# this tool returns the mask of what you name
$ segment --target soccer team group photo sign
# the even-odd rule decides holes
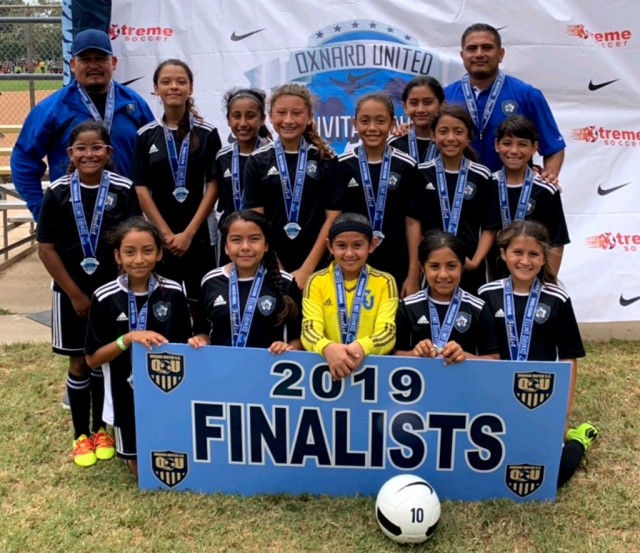
[[[570,367],[568,363],[519,363],[495,361],[469,361],[447,368],[442,360],[401,357],[367,357],[359,370],[344,380],[333,381],[323,358],[315,353],[293,352],[275,357],[263,349],[207,347],[196,350],[186,345],[171,344],[149,351],[135,343],[133,355],[140,487],[144,489],[171,489],[245,494],[272,493],[351,495],[375,495],[384,482],[396,474],[412,473],[429,481],[442,499],[479,500],[504,497],[516,500],[555,500],[568,397]]]

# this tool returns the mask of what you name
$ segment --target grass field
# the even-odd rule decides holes
[[[29,81],[0,81],[0,92],[14,92],[29,91]],[[57,90],[62,87],[62,80],[58,81],[34,81],[34,86],[35,90]]]
[[[640,552],[640,342],[613,342],[588,346],[588,357],[581,364],[572,423],[589,419],[601,428],[601,435],[573,480],[559,494],[558,503],[516,504],[508,500],[477,503],[444,502],[440,527],[432,539],[423,546],[402,548],[385,539],[374,518],[374,497],[349,498],[272,496],[242,497],[171,492],[139,492],[124,466],[116,461],[102,462],[88,469],[76,468],[69,457],[71,438],[70,415],[58,406],[65,373],[64,359],[50,355],[48,345],[17,345],[0,348],[0,438],[0,552],[198,552],[221,551],[278,552],[319,551],[337,553],[407,551],[450,552],[570,552]]]

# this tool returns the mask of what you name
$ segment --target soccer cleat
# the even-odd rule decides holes
[[[599,434],[599,430],[595,426],[588,422],[585,422],[576,428],[572,428],[567,431],[566,438],[567,441],[576,440],[582,444],[586,452],[592,444]]]
[[[114,439],[106,432],[104,428],[100,428],[97,432],[92,435],[93,445],[95,449],[95,454],[98,460],[109,460],[115,456]]]
[[[94,465],[97,461],[94,445],[92,440],[83,433],[78,439],[73,441],[73,449],[72,456],[75,463],[79,466],[86,467]]]

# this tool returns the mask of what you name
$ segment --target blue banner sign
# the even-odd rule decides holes
[[[197,350],[185,345],[169,344],[150,351],[135,343],[133,354],[140,487],[244,494],[271,493],[350,495],[375,494],[388,478],[404,472],[415,473],[432,484],[441,498],[456,500],[507,498],[518,500],[554,500],[562,445],[570,376],[570,363],[470,361],[446,368],[441,360],[403,357],[368,357],[361,368],[347,379],[333,382],[324,359],[315,353],[294,352],[274,357],[265,350],[246,348],[206,347]]]

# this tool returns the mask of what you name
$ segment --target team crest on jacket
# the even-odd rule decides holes
[[[506,484],[511,491],[520,497],[523,498],[535,492],[544,483],[545,469],[545,465],[515,464],[506,466],[506,473],[505,480]]]
[[[117,202],[117,197],[115,193],[111,192],[109,192],[105,200],[105,208],[106,210],[110,210],[114,208]]]
[[[502,109],[503,113],[507,116],[510,116],[516,114],[518,108],[518,104],[514,101],[512,100],[508,100],[503,102],[502,103]]]
[[[469,200],[473,198],[476,192],[477,187],[475,184],[471,183],[467,183],[464,190],[464,198],[465,200]]]
[[[166,321],[170,314],[171,306],[169,302],[160,301],[153,305],[153,311],[154,315],[158,320],[162,322]]]
[[[463,333],[469,328],[472,320],[471,315],[465,312],[459,312],[455,320],[455,327],[458,332]]]
[[[539,303],[536,309],[534,318],[537,323],[541,324],[547,321],[549,317],[551,309],[547,304]]]
[[[395,172],[390,172],[388,184],[390,190],[395,190],[400,182],[400,178],[401,178],[399,174]]]
[[[152,382],[163,392],[168,393],[175,389],[183,381],[185,373],[184,368],[184,356],[182,355],[167,353],[147,353],[147,373]]]
[[[518,372],[514,373],[513,393],[516,399],[525,407],[531,410],[538,408],[550,399],[554,392],[555,374],[551,373],[534,372]]]
[[[188,453],[168,451],[151,451],[151,457],[152,469],[154,474],[159,481],[169,487],[172,488],[184,480],[188,474]]]
[[[270,296],[263,296],[258,299],[258,307],[261,313],[265,316],[269,316],[273,311],[276,305],[276,301],[274,297]]]
[[[318,170],[318,166],[317,161],[313,160],[307,161],[306,172],[309,177],[315,177],[317,174]]]

